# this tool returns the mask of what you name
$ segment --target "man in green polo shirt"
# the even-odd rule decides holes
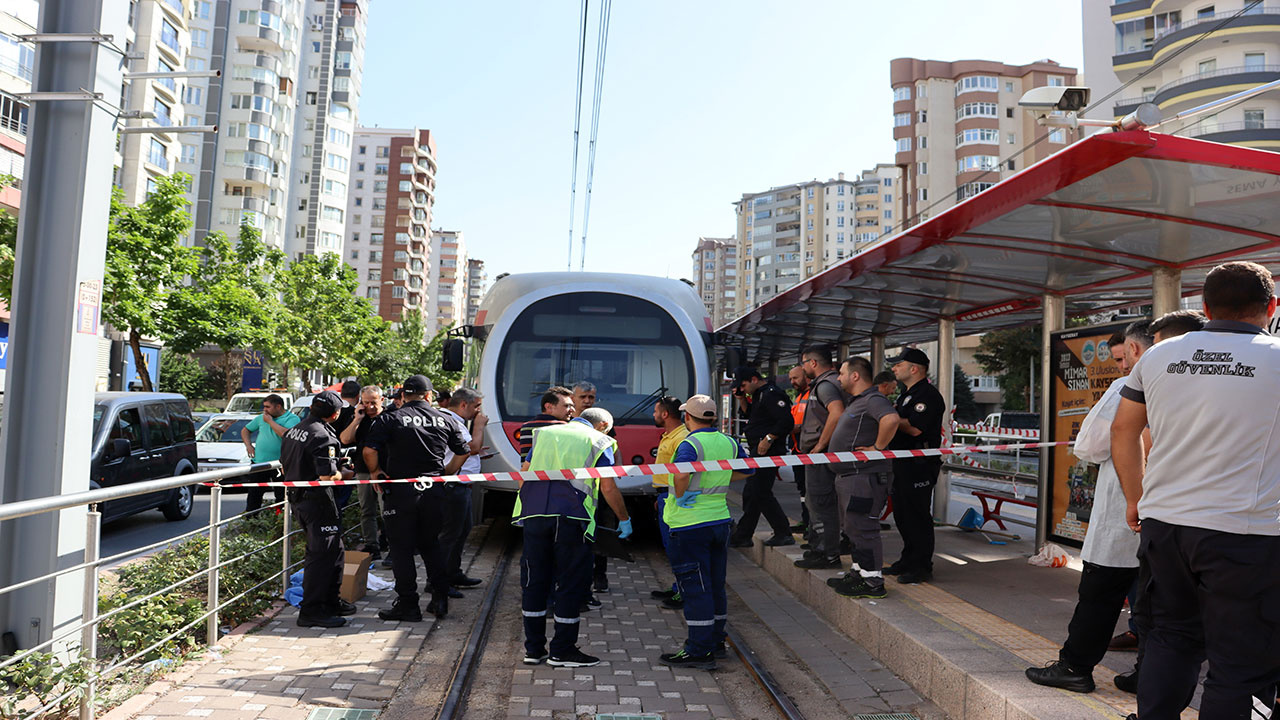
[[[246,447],[249,459],[255,463],[279,461],[281,454],[281,438],[260,416],[254,418],[241,429],[241,437]],[[302,421],[298,415],[286,412],[283,399],[275,393],[265,398],[263,404],[264,415],[269,415],[276,424],[285,429],[292,428]],[[245,513],[261,508],[266,489],[258,487],[248,489]],[[270,481],[278,476],[277,472],[271,471],[252,478],[253,481]],[[284,488],[272,488],[276,503],[282,501],[284,494]],[[254,432],[258,433],[255,441],[251,438]]]

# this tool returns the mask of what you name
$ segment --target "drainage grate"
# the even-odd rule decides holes
[[[319,708],[312,711],[307,720],[376,720],[379,711],[368,709],[323,708]]]
[[[857,714],[853,716],[853,720],[920,720],[915,715],[908,713],[872,713],[870,714]]]
[[[657,714],[637,714],[615,713],[607,713],[605,714],[598,714],[595,716],[596,720],[662,720],[661,716]]]

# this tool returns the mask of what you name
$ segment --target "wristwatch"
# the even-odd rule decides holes
[[[766,440],[771,443],[775,441],[776,437],[775,436],[771,434],[767,434],[765,437]]]

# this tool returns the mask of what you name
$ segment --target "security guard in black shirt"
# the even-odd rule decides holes
[[[379,415],[370,430],[363,454],[372,479],[393,478],[399,479],[455,474],[471,451],[459,425],[445,413],[431,405],[432,384],[423,374],[407,378],[403,386],[404,406]],[[397,598],[392,608],[379,611],[379,617],[385,620],[421,621],[414,554],[423,556],[432,596],[426,610],[439,618],[446,617],[448,606],[449,578],[446,571],[445,551],[438,542],[446,500],[441,484],[421,489],[410,483],[382,484],[383,512]],[[444,461],[446,448],[456,455],[446,466]]]
[[[757,368],[743,367],[736,371],[733,385],[734,393],[738,398],[740,414],[748,419],[743,433],[752,456],[786,455],[786,439],[794,428],[794,419],[791,414],[789,396],[772,382],[763,378]],[[730,547],[749,547],[759,519],[762,514],[773,529],[773,536],[763,544],[770,546],[794,545],[795,541],[791,534],[789,521],[773,493],[773,485],[778,475],[778,468],[758,468],[747,480],[742,492],[742,504],[743,514],[729,540]]]
[[[931,503],[942,462],[940,457],[894,459],[893,464],[894,478],[892,492],[894,521],[901,535],[904,545],[901,558],[883,571],[887,575],[897,574],[899,583],[911,584],[932,580],[932,558],[934,551],[934,530]],[[900,418],[899,430],[889,448],[896,450],[939,448],[942,440],[942,423],[946,413],[945,403],[939,391],[927,378],[929,358],[923,351],[909,347],[900,356],[887,360],[897,380],[904,386],[897,399],[896,408]]]
[[[338,511],[330,488],[304,488],[288,489],[288,499],[306,539],[303,581],[303,595],[297,620],[298,626],[333,628],[345,625],[346,621],[341,615],[355,614],[355,606],[340,599],[339,592],[342,577],[344,552]],[[338,464],[339,441],[328,423],[336,418],[343,403],[338,394],[332,391],[323,391],[314,398],[309,417],[297,425],[284,431],[281,442],[281,461],[285,481],[297,482],[338,480],[342,477]]]

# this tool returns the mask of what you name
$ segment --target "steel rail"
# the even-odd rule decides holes
[[[726,626],[726,633],[729,641],[733,646],[738,656],[753,678],[769,697],[771,701],[786,720],[804,720],[805,716],[783,691],[771,674],[764,666],[755,652],[750,647],[742,637],[732,626]]]

